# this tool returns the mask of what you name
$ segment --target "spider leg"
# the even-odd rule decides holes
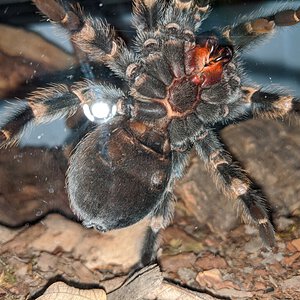
[[[81,106],[90,105],[98,101],[96,100],[106,101],[112,105],[117,104],[120,99],[124,96],[120,90],[110,86],[106,85],[95,84],[86,80],[85,82],[80,82],[73,86],[68,86],[64,84],[58,85],[54,85],[48,88],[38,90],[34,93],[21,105],[18,103],[14,106],[14,110],[8,116],[0,125],[0,148],[12,145],[18,142],[28,124],[32,121],[39,123],[45,123],[55,119],[73,115]],[[119,113],[122,109],[124,108],[120,108]]]
[[[140,260],[141,267],[151,264],[156,258],[156,253],[159,246],[159,240],[158,242],[160,230],[166,228],[170,222],[173,216],[175,199],[173,194],[169,191],[167,191],[164,198],[155,210],[155,211],[151,217],[150,221],[150,225],[147,230],[146,233],[141,251]]]
[[[192,16],[194,23],[194,31],[198,30],[202,22],[210,10],[210,0],[187,0],[189,1],[183,0],[173,0],[173,4],[176,10],[177,10],[177,14],[185,13],[185,14],[190,12],[188,11],[192,11]],[[184,20],[181,20],[181,24],[184,25]]]
[[[276,27],[288,26],[292,26],[300,22],[300,7],[296,10],[290,9],[280,11],[271,15],[263,17],[259,17],[255,19],[246,21],[232,26],[226,27],[222,30],[222,34],[237,47],[242,48],[249,45],[253,42],[263,38],[267,35],[272,34],[275,30]]]
[[[230,154],[226,152],[216,136],[213,132],[208,132],[205,137],[195,142],[196,151],[204,161],[207,167],[212,173],[216,181],[220,186],[224,193],[230,198],[238,202],[242,210],[242,216],[245,221],[255,225],[259,230],[260,235],[265,244],[269,246],[274,245],[274,231],[268,215],[267,203],[260,191],[256,190],[251,182],[245,173],[237,164],[232,161]]]
[[[62,1],[51,0],[47,1],[43,0],[33,0],[36,7],[47,17],[54,22],[59,23],[66,29],[71,33],[76,30],[80,30],[81,22],[79,16],[71,11],[69,6]],[[85,78],[87,79],[94,80],[94,75],[90,63],[89,59],[86,54],[86,53],[81,50],[75,43],[71,41],[77,58],[80,65]],[[79,5],[77,7],[77,11],[81,13]]]
[[[137,34],[134,41],[135,47],[136,52],[141,52],[146,56],[150,53],[158,50],[160,41],[159,38],[160,34],[158,30],[159,23],[164,14],[165,7],[165,3],[161,0],[156,1],[154,0],[133,0],[133,19],[132,23],[135,28]]]
[[[79,16],[71,11],[67,11],[66,7],[67,6],[63,5],[62,1],[52,0],[44,1],[46,0],[33,0],[33,2],[38,9],[51,20],[56,23],[60,23],[63,27],[70,31],[78,30],[80,27],[80,21],[81,23]]]
[[[55,0],[46,1],[42,0],[35,0],[34,2],[41,11],[43,13],[53,21],[60,24],[70,32],[72,41],[73,42],[90,57],[96,61],[103,61],[112,59],[117,53],[121,41],[115,37],[116,35],[114,29],[103,21],[98,19],[93,20],[90,16],[84,16],[82,9],[78,6],[70,6],[62,5]]]
[[[195,36],[194,32],[199,28],[204,18],[203,17],[209,10],[209,1],[205,0],[198,1],[190,0],[187,1],[177,0],[170,1],[170,3],[166,4],[161,0],[156,1],[152,0],[135,0],[133,9],[134,13],[133,25],[137,28],[137,35],[135,40],[136,50],[141,52],[146,56],[150,53],[159,51],[159,44],[161,43],[161,39],[169,39],[176,38],[183,39],[194,44],[195,40]]]
[[[209,10],[209,0],[173,0],[168,6],[161,0],[156,1],[154,0],[135,0],[133,5],[133,9],[134,15],[133,24],[139,32],[146,31],[155,31],[162,22],[161,20],[162,16],[164,19],[163,23],[170,23],[174,22],[183,26],[191,26],[191,30],[199,27],[202,20],[202,15],[206,14]],[[190,17],[185,18],[184,14],[188,14]],[[185,24],[186,21],[188,21],[189,25]]]
[[[163,1],[159,0],[158,1],[152,0],[134,0],[133,3],[133,24],[136,29],[138,33],[140,33],[144,31],[151,31],[157,29],[157,26],[160,20],[163,15],[164,4]]]
[[[171,175],[172,173],[172,177],[169,183],[169,187],[166,192],[164,198],[155,209],[151,217],[150,221],[150,225],[146,233],[141,251],[141,257],[140,264],[142,265],[136,266],[139,268],[148,265],[153,262],[156,256],[157,249],[159,245],[159,234],[160,230],[166,228],[172,220],[174,211],[175,200],[175,196],[173,195],[171,186],[174,184],[175,179],[181,178],[184,174],[185,168],[189,160],[190,151],[182,152],[174,152],[172,155],[172,163],[173,165]]]
[[[75,110],[80,102],[76,95],[69,91],[68,87],[65,85],[57,85],[47,89],[38,91],[25,102],[21,106],[19,102],[13,107],[13,111],[9,115],[5,123],[2,123],[0,127],[0,147],[5,146],[9,146],[17,142],[22,134],[24,129],[29,122],[35,120],[39,123],[46,122],[50,119],[58,118],[66,114],[71,115]]]
[[[153,263],[156,258],[156,254],[158,245],[157,241],[159,233],[158,231],[153,230],[151,226],[149,226],[146,231],[142,247],[140,254],[140,260],[137,266],[134,266],[134,269],[139,269],[152,263]]]
[[[262,91],[260,88],[248,87],[242,87],[243,97],[243,101],[252,111],[255,116],[267,118],[283,118],[292,113],[300,114],[300,99],[289,95],[285,95],[273,92]]]
[[[71,40],[75,47],[82,51],[79,55],[85,54],[93,61],[106,64],[109,68],[119,76],[126,79],[126,70],[128,66],[136,61],[135,55],[126,48],[122,39],[116,36],[115,30],[103,20],[84,15],[82,10],[79,5],[75,6],[66,6],[60,5],[57,1],[53,0],[46,1],[42,0],[34,0],[35,3],[39,9],[53,21],[59,23],[71,33]]]
[[[161,22],[160,22],[162,30],[167,36],[171,35],[179,38],[183,38],[194,42],[194,34],[199,28],[204,18],[209,11],[210,7],[209,5],[209,1],[203,0],[198,1],[196,0],[187,0],[189,1],[181,0],[174,0],[166,7],[164,16]]]

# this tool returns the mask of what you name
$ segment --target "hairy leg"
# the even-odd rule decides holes
[[[126,48],[122,39],[116,36],[115,30],[103,20],[84,15],[80,6],[63,5],[54,0],[45,1],[43,0],[34,0],[34,2],[41,11],[53,21],[59,23],[71,33],[71,40],[80,59],[84,59],[85,54],[92,61],[105,64],[120,77],[126,77],[126,70],[129,64],[130,64],[136,61],[135,55]],[[89,79],[93,79],[93,75],[87,74]]]
[[[159,242],[158,239],[160,230],[166,228],[172,220],[174,210],[175,200],[176,200],[171,190],[175,180],[182,177],[190,155],[190,150],[185,152],[174,152],[172,156],[172,176],[169,183],[169,187],[165,193],[164,198],[161,202],[156,208],[152,214],[150,224],[145,236],[141,253],[141,265],[137,266],[139,268],[148,265],[154,261],[156,257],[156,253],[159,246]]]
[[[292,96],[278,93],[274,92],[263,91],[262,89],[253,87],[247,87],[242,87],[243,97],[243,102],[246,107],[251,110],[254,116],[266,118],[284,118],[289,116],[292,114],[300,115],[300,99]]]
[[[156,253],[158,249],[159,245],[159,240],[158,242],[160,230],[166,228],[170,222],[172,218],[174,209],[174,204],[175,200],[174,196],[170,191],[166,191],[164,198],[155,211],[152,215],[150,221],[150,225],[146,232],[144,239],[143,245],[141,250],[141,254],[140,265],[137,267],[142,267],[148,265],[152,263],[156,260]]]
[[[245,173],[236,163],[232,161],[230,154],[226,152],[216,136],[213,132],[208,132],[206,136],[195,143],[196,150],[205,163],[207,167],[211,172],[216,182],[227,197],[235,201],[238,201],[239,207],[241,210],[243,219],[247,222],[256,226],[259,230],[260,235],[265,244],[269,246],[273,246],[275,241],[274,238],[274,231],[269,219],[268,206],[266,201],[260,191],[256,190],[252,182],[247,177]]]
[[[195,42],[195,33],[200,26],[202,21],[209,10],[208,1],[204,0],[200,1],[189,0],[191,1],[173,0],[168,3],[162,0],[157,1],[153,0],[136,0],[134,3],[134,12],[133,25],[136,27],[137,35],[135,40],[136,50],[142,53],[142,56],[147,56],[148,54],[159,50],[159,46],[161,40],[178,38],[193,43]]]
[[[276,27],[289,26],[297,25],[300,21],[300,7],[296,10],[290,9],[279,11],[278,12],[268,16],[264,16],[260,17],[230,26],[224,28],[222,31],[223,36],[227,38],[228,40],[239,48],[243,48],[258,40],[262,39],[271,34],[275,31]]]
[[[17,103],[9,115],[1,120],[0,129],[0,147],[10,146],[11,145],[18,142],[26,126],[32,121],[39,123],[45,123],[55,119],[73,115],[79,108],[85,106],[90,107],[100,99],[101,102],[106,101],[110,106],[117,105],[118,101],[123,99],[124,95],[120,90],[110,86],[92,83],[92,82],[87,81],[85,82],[80,82],[72,86],[64,85],[66,84],[54,85],[46,89],[41,89],[35,92],[25,101],[21,104]],[[119,112],[121,112],[122,108],[121,106]]]
[[[199,28],[203,20],[205,19],[206,15],[210,10],[210,0],[173,0],[173,11],[171,15],[174,15],[171,17],[175,22],[177,21],[182,27],[186,26],[187,22],[192,22],[193,26],[192,30],[197,31]],[[188,14],[191,16],[186,19],[186,21],[182,15],[183,14]]]

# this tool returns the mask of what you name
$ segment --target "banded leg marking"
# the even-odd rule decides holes
[[[173,0],[174,4],[174,6],[178,9],[182,11],[193,10],[193,16],[195,23],[195,28],[193,29],[197,30],[200,26],[201,23],[203,19],[203,16],[209,12],[210,8],[210,0]]]
[[[238,201],[241,206],[243,219],[247,222],[254,224],[259,229],[260,235],[265,244],[272,247],[275,243],[273,227],[270,222],[267,209],[268,205],[261,192],[255,189],[253,184],[247,177],[245,173],[237,164],[233,162],[231,156],[225,151],[215,135],[211,131],[205,138],[196,142],[195,146],[198,153],[205,163],[208,168],[214,176],[215,181],[219,184],[225,195],[233,200]]]
[[[300,7],[296,10],[291,9],[280,11],[272,15],[264,17],[261,17],[235,25],[236,26],[227,27],[223,29],[223,35],[239,47],[242,48],[249,45],[252,42],[263,36],[268,35],[273,33],[276,27],[289,26],[297,25],[300,21]]]
[[[34,2],[41,11],[53,21],[59,23],[71,33],[71,38],[74,43],[90,57],[96,61],[100,61],[102,62],[110,59],[116,55],[120,41],[115,38],[115,32],[112,27],[100,20],[84,16],[83,12],[79,6],[72,6],[68,5],[64,7],[56,1],[52,0],[47,1],[41,0],[34,0]]]
[[[84,16],[83,12],[79,6],[66,5],[65,7],[52,0],[47,1],[41,0],[34,0],[38,8],[47,16],[52,20],[59,23],[71,32],[71,40],[75,46],[75,50],[77,48],[84,53],[80,53],[79,54],[79,60],[84,60],[83,54],[85,54],[93,61],[107,64],[109,68],[119,76],[122,77],[126,77],[125,73],[128,65],[136,60],[133,54],[126,48],[123,40],[115,35],[116,33],[112,26],[100,19]]]
[[[277,93],[273,93],[260,90],[262,89],[251,87],[243,87],[242,90],[244,97],[244,103],[249,104],[252,110],[253,114],[259,117],[272,118],[282,118],[292,113],[300,114],[300,99],[289,95],[281,95]]]
[[[38,123],[44,123],[61,117],[65,115],[72,115],[77,109],[80,102],[76,95],[70,91],[67,85],[56,85],[49,88],[40,90],[34,93],[26,102],[24,100],[24,105],[16,104],[16,107],[0,127],[0,147],[10,146],[18,141],[23,132],[23,129],[27,126],[30,121],[35,121]]]
[[[37,123],[43,123],[66,116],[68,117],[74,114],[82,105],[86,104],[90,105],[99,100],[103,101],[105,100],[117,106],[117,113],[124,114],[126,109],[123,106],[124,95],[122,91],[111,86],[105,85],[95,84],[89,81],[80,82],[70,87],[64,84],[54,85],[48,88],[39,90],[32,94],[23,105],[16,104],[16,108],[0,126],[0,147],[11,145],[18,141],[21,136],[23,131],[30,121],[34,121]]]
[[[134,12],[133,20],[133,24],[137,30],[138,32],[147,31],[152,31],[157,29],[158,24],[161,19],[163,15],[164,5],[163,1],[159,0],[158,1],[152,0],[134,0],[133,3],[133,14]]]

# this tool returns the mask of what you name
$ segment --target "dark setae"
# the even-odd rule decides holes
[[[225,151],[215,131],[218,126],[253,117],[281,118],[300,111],[300,100],[292,96],[244,85],[238,54],[249,46],[273,33],[277,26],[290,26],[299,22],[300,10],[283,10],[268,16],[260,16],[251,20],[243,20],[231,26],[208,32],[201,31],[201,24],[208,14],[210,7],[207,0],[174,0],[170,1],[138,0],[133,1],[133,24],[137,32],[134,42],[134,49],[128,49],[123,41],[117,37],[113,28],[104,21],[84,15],[80,9],[53,1],[35,0],[36,5],[53,20],[61,24],[70,31],[72,41],[79,52],[95,63],[104,64],[126,83],[126,89],[91,80],[78,82],[71,86],[55,85],[35,93],[28,99],[26,107],[22,106],[0,129],[0,141],[3,146],[11,145],[19,139],[26,124],[30,121],[40,122],[64,116],[71,116],[81,108],[93,125],[71,154],[67,176],[67,188],[72,208],[85,225],[103,231],[129,226],[146,217],[151,218],[141,255],[141,264],[147,264],[154,258],[156,237],[160,229],[168,224],[172,216],[174,200],[172,191],[175,180],[182,177],[192,148],[196,150],[225,194],[238,203],[243,219],[257,227],[264,242],[271,247],[274,243],[274,231],[270,221],[266,200],[240,167],[232,161],[230,154]]]

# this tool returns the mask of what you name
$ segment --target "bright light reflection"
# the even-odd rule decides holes
[[[108,117],[109,117],[110,113],[110,108],[108,104],[103,102],[97,102],[93,104],[92,104],[91,108],[91,112],[92,114],[95,118],[104,119]]]
[[[91,114],[90,109],[88,105],[89,104],[85,104],[84,103],[83,108],[84,113],[89,120],[93,122],[95,121],[95,119],[93,115]]]
[[[116,113],[116,105],[113,105],[111,108],[109,104],[108,104],[104,102],[97,102],[90,105],[86,104],[83,105],[83,109],[84,113],[89,120],[93,122],[97,122],[98,121],[102,122],[107,120],[114,116]]]

